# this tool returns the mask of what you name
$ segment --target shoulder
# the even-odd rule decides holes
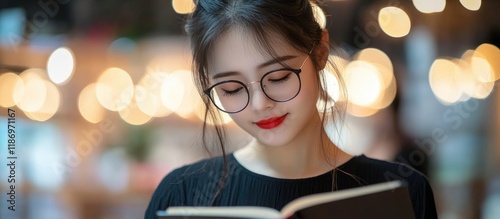
[[[409,193],[417,218],[436,218],[436,212],[433,192],[427,177],[415,169],[405,164],[380,160],[369,158],[365,156],[359,156],[354,158],[346,168],[346,171],[355,175],[361,180],[363,184],[372,184],[382,182],[386,182],[396,180],[404,181],[408,186]]]
[[[346,168],[351,172],[357,173],[378,182],[386,181],[399,180],[411,182],[422,182],[427,181],[427,178],[421,173],[415,169],[405,164],[375,159],[371,158],[362,155],[354,158],[353,159]]]
[[[364,180],[366,184],[369,184],[399,180],[407,183],[409,191],[416,194],[430,189],[430,186],[427,177],[417,170],[405,164],[375,159],[364,156],[358,156],[360,157],[355,157],[348,171],[354,174]]]
[[[164,177],[155,190],[152,196],[149,204],[147,208],[145,218],[156,218],[155,213],[159,210],[164,210],[170,206],[183,206],[192,204],[191,195],[197,191],[193,192],[193,189],[198,188],[200,185],[207,184],[208,180],[213,179],[217,172],[221,172],[223,159],[219,155],[219,157],[208,158],[189,164],[177,168],[173,170]]]

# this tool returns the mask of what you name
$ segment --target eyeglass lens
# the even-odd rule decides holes
[[[274,101],[281,102],[287,101],[295,97],[298,93],[300,89],[300,80],[298,74],[295,73],[289,70],[279,70],[268,73],[262,78],[261,83],[262,89],[266,96]],[[228,81],[219,84],[212,88],[210,96],[217,107],[223,111],[231,113],[238,112],[244,109],[248,105],[250,97],[247,86],[241,82],[233,81]]]

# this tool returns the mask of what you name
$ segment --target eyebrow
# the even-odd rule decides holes
[[[260,69],[271,65],[277,63],[292,59],[297,57],[298,56],[287,55],[285,56],[277,57],[276,59],[272,59],[261,64],[256,68],[258,68]],[[223,72],[215,74],[212,78],[213,79],[221,78],[224,77],[233,76],[238,74],[238,72],[234,71],[229,71],[227,72]]]

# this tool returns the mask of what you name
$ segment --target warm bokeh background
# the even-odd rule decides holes
[[[0,218],[141,218],[153,191],[163,176],[176,167],[209,156],[200,145],[202,105],[191,81],[189,44],[182,27],[186,15],[192,8],[191,0],[23,0],[5,1],[0,2]],[[500,77],[500,20],[497,15],[500,3],[495,0],[403,0],[338,0],[324,2],[325,15],[318,12],[318,18],[327,28],[338,49],[332,56],[347,83],[350,100],[339,99],[334,77],[328,77],[331,96],[349,105],[340,137],[330,130],[332,139],[348,152],[409,164],[426,174],[434,187],[440,218],[497,218],[500,213],[500,142],[500,95],[497,81]],[[10,183],[9,150],[9,121],[15,121],[15,184]],[[244,145],[250,138],[228,119],[232,150]],[[10,185],[15,185],[15,212],[8,210]],[[9,109],[15,111],[15,117],[9,117]]]

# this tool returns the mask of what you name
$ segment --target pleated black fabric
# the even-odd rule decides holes
[[[220,184],[220,179],[222,172],[223,161],[222,157],[218,157],[207,159],[176,169],[166,176],[159,185],[153,195],[145,214],[145,218],[156,218],[155,214],[156,210],[164,210],[170,206],[265,206],[279,210],[289,202],[299,197],[311,194],[345,189],[394,180],[401,180],[407,183],[417,219],[430,218],[437,218],[433,193],[426,177],[417,171],[403,164],[382,161],[369,158],[363,155],[355,157],[337,168],[334,175],[332,171],[313,177],[301,179],[280,179],[254,173],[245,168],[237,162],[233,154],[229,154],[227,158],[229,167],[227,180],[219,196],[212,202]],[[331,184],[334,177],[336,184]]]

